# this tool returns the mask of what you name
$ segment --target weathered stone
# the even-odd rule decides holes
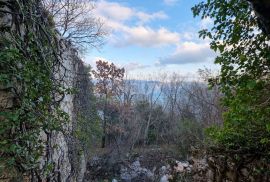
[[[73,94],[67,94],[63,99],[60,104],[62,110],[66,112],[72,121],[63,124],[63,132],[56,132],[50,133],[40,132],[40,139],[49,143],[49,150],[44,149],[44,156],[40,158],[40,174],[34,174],[42,178],[46,178],[43,175],[43,168],[46,163],[54,164],[53,174],[51,175],[54,181],[67,181],[82,182],[86,167],[85,157],[84,153],[78,157],[78,161],[76,163],[72,160],[74,156],[70,155],[73,149],[77,147],[72,140],[69,140],[71,132],[74,128],[74,123],[76,123],[74,109],[74,100],[75,98]],[[53,73],[56,78],[63,78],[64,87],[73,88],[77,79],[78,68],[84,64],[78,56],[77,52],[68,41],[66,41],[58,35],[54,37],[50,37],[59,43],[59,49],[57,53],[59,61],[61,62],[62,66]],[[11,9],[10,6],[1,5],[0,9],[3,10],[0,15],[0,26],[4,30],[0,33],[7,38],[12,30],[19,29],[19,34],[23,40],[25,31],[23,22],[14,21],[14,18],[17,13],[15,9]],[[9,90],[0,86],[0,109],[12,109],[16,103],[13,93]],[[5,4],[11,4],[17,1],[5,0]],[[18,180],[21,181],[27,181],[27,175],[24,180]],[[12,174],[9,178],[15,175]]]

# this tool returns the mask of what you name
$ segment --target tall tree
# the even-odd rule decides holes
[[[211,48],[220,53],[214,62],[221,65],[221,73],[217,79],[212,79],[210,83],[219,85],[225,95],[223,102],[227,108],[224,125],[221,129],[217,127],[209,129],[209,134],[218,144],[227,149],[244,151],[259,154],[267,152],[270,145],[270,96],[269,92],[270,84],[270,57],[269,38],[261,31],[257,21],[257,15],[253,13],[252,5],[244,0],[222,0],[218,1],[212,0],[200,3],[193,8],[193,12],[195,16],[200,16],[203,18],[209,17],[214,20],[214,24],[210,31],[207,29],[200,31],[200,36],[204,38],[211,38]]]
[[[121,92],[121,86],[123,82],[123,79],[125,71],[124,68],[117,68],[113,63],[109,63],[105,61],[100,60],[96,62],[96,64],[97,70],[92,72],[97,80],[96,87],[96,92],[99,94],[100,98],[104,100],[102,111],[103,111],[103,125],[102,148],[106,147],[105,146],[107,132],[106,132],[108,120],[110,119],[109,107],[108,107],[110,99],[112,99],[112,97],[117,95],[117,93]]]

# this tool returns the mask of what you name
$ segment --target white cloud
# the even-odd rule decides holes
[[[209,60],[213,60],[216,55],[209,47],[209,42],[197,43],[197,34],[193,31],[187,31],[179,33],[171,31],[164,27],[156,28],[155,29],[146,24],[152,21],[169,18],[164,12],[160,11],[151,13],[143,12],[115,2],[109,2],[105,0],[102,0],[97,3],[96,11],[99,16],[104,20],[106,25],[112,32],[111,36],[109,38],[109,43],[115,46],[121,47],[133,45],[144,47],[159,47],[163,46],[174,45],[177,49],[170,55],[159,59],[159,64],[162,65],[181,64],[208,62]],[[132,62],[124,65],[127,70],[141,69],[146,67],[144,65]],[[197,26],[201,28],[208,28],[214,22],[209,18],[204,18]],[[179,0],[164,0],[165,4],[172,5]]]
[[[142,69],[150,67],[149,65],[145,65],[135,62],[130,62],[125,65],[124,66],[125,70],[128,71],[132,71],[140,69]]]
[[[197,32],[189,31],[185,32],[181,32],[181,34],[180,34],[182,39],[187,41],[191,41],[199,37]]]
[[[167,45],[175,44],[179,41],[179,37],[178,33],[169,31],[168,29],[162,27],[157,29],[153,29],[145,24],[155,20],[169,18],[164,12],[160,11],[152,13],[148,13],[136,10],[120,4],[113,2],[109,2],[102,0],[97,3],[96,14],[103,19],[107,29],[111,31],[109,42],[116,46],[123,46],[136,45],[144,47],[155,47]],[[132,24],[134,26],[129,26]]]
[[[156,20],[161,19],[166,19],[169,17],[162,11],[160,11],[152,13],[148,13],[140,11],[137,11],[137,10],[120,4],[115,2],[109,2],[104,0],[100,0],[102,1],[97,2],[95,13],[99,16],[106,19],[111,21],[122,22],[130,20],[135,19],[140,23],[147,23],[147,22]]]
[[[86,63],[91,65],[92,69],[96,70],[96,62],[100,60],[105,61],[111,63],[112,63],[112,62],[105,58],[101,57],[88,57],[85,61]]]
[[[99,16],[106,19],[110,19],[111,21],[115,21],[120,22],[125,21],[133,17],[135,12],[134,11],[134,10],[128,7],[120,5],[120,4],[113,2],[109,2],[102,0],[100,1],[98,1],[96,6],[95,13]]]
[[[179,1],[177,0],[163,0],[163,2],[167,5],[173,5]]]
[[[209,17],[205,17],[207,18],[202,19],[200,23],[200,29],[206,29],[212,26],[213,24],[213,20]]]
[[[160,65],[179,64],[199,63],[210,61],[210,60],[213,61],[215,56],[216,56],[215,52],[212,51],[209,46],[209,43],[205,43],[185,42],[181,43],[183,44],[178,45],[178,46],[175,52],[171,55],[167,57],[163,58],[160,59],[159,62]]]
[[[168,17],[164,12],[160,11],[158,12],[157,12],[150,14],[142,12],[137,12],[136,16],[137,16],[140,21],[138,22],[142,24],[149,22],[150,21],[152,21],[158,19],[167,19]]]
[[[178,43],[180,39],[179,34],[175,32],[171,32],[165,28],[161,28],[157,30],[154,30],[149,27],[139,26],[135,27],[126,27],[123,31],[123,38],[121,43],[120,41],[118,45],[122,46],[127,45],[138,45],[144,47],[156,47],[163,46],[171,44],[176,44]]]
[[[143,47],[158,47],[170,45],[175,45],[180,42],[180,37],[179,33],[175,32],[172,32],[167,29],[163,27],[160,28],[156,30],[147,26],[140,26],[142,25],[130,27],[116,22],[111,22],[107,24],[112,28],[113,28],[113,33],[110,37],[109,43],[117,47],[121,47],[126,46],[135,45]]]

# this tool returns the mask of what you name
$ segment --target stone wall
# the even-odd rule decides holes
[[[73,135],[74,128],[76,124],[76,114],[74,106],[75,100],[75,94],[68,94],[70,95],[65,95],[60,104],[63,111],[64,111],[69,115],[70,121],[66,123],[62,126],[63,132],[58,131],[58,132],[47,133],[43,132],[39,136],[50,145],[44,152],[44,156],[40,160],[40,168],[42,169],[45,163],[53,163],[53,173],[49,176],[55,181],[74,181],[78,182],[82,181],[86,166],[85,155],[81,148],[80,144],[76,140]],[[57,69],[54,70],[54,76],[63,79],[64,87],[75,88],[79,78],[79,73],[84,66],[83,61],[79,58],[78,53],[69,42],[60,37],[56,32],[56,37],[53,37],[54,41],[58,42],[58,50],[57,55],[62,65]],[[10,0],[0,0],[0,22],[1,34],[4,35],[8,31],[13,31],[16,27],[20,27],[21,32],[20,33],[23,40],[24,26],[22,22],[13,21],[17,13],[11,6],[7,6],[17,2]],[[12,108],[16,103],[13,94],[10,90],[0,86],[0,110],[7,110]],[[0,176],[0,181],[9,181],[17,174],[10,174],[8,170],[4,176]],[[23,177],[18,181],[28,181],[29,177]],[[88,88],[79,88],[83,90]],[[79,150],[81,154],[77,154]],[[43,178],[40,174],[39,178]],[[37,179],[33,181],[38,181]]]
[[[59,181],[74,181],[78,182],[82,181],[84,173],[84,169],[86,168],[85,157],[83,152],[79,154],[77,153],[82,150],[80,145],[74,137],[73,134],[74,130],[76,127],[76,114],[74,106],[75,98],[75,94],[65,95],[65,96],[61,103],[61,108],[68,114],[70,118],[70,122],[66,123],[63,127],[65,131],[65,135],[61,132],[57,132],[53,133],[51,140],[52,140],[52,146],[57,146],[52,153],[52,161],[56,164],[57,168],[54,172],[59,174]],[[64,68],[62,68],[59,73],[55,73],[64,78],[66,86],[70,88],[76,88],[76,84],[80,70],[78,69],[83,66],[83,62],[79,57],[77,51],[72,47],[70,43],[66,41],[59,38],[60,42],[63,64]],[[85,89],[84,87],[80,89]]]

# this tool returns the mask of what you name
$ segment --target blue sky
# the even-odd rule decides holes
[[[100,59],[112,62],[121,67],[125,67],[130,77],[138,78],[146,76],[152,73],[171,73],[175,72],[182,75],[196,75],[197,69],[206,67],[215,70],[219,68],[212,63],[216,54],[209,49],[209,40],[202,40],[198,38],[198,31],[203,28],[211,27],[212,21],[209,19],[201,20],[197,18],[194,19],[190,8],[201,1],[199,0],[97,0],[96,4],[95,15],[99,17],[104,21],[106,29],[109,30],[109,35],[106,39],[106,44],[99,50],[90,50],[85,57],[85,61],[94,67],[95,61]]]

